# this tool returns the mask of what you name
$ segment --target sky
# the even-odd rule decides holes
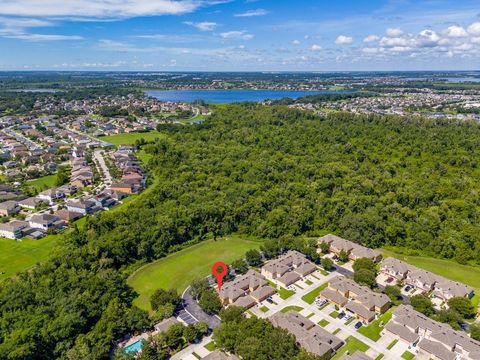
[[[0,70],[43,70],[168,71],[315,71],[480,70],[480,0],[338,0],[334,1],[318,0],[0,0]]]

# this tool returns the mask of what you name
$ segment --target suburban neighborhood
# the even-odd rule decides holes
[[[286,330],[302,349],[323,359],[363,360],[374,359],[434,359],[443,360],[478,359],[480,355],[480,342],[472,339],[466,332],[453,329],[450,325],[439,322],[413,308],[409,300],[416,295],[428,297],[438,310],[448,308],[448,300],[459,298],[471,299],[475,293],[469,286],[449,280],[391,257],[383,258],[380,252],[328,233],[317,240],[318,252],[322,259],[329,258],[333,264],[328,270],[297,250],[289,250],[275,258],[265,261],[261,267],[251,267],[244,273],[237,274],[233,271],[230,279],[219,290],[214,281],[209,281],[224,309],[241,307],[246,317],[255,317],[268,320],[274,327]],[[235,355],[226,353],[214,347],[215,328],[219,326],[218,319],[211,328],[213,332],[172,356],[172,359],[236,359]],[[357,265],[363,262],[372,263],[379,270],[374,287],[359,284],[356,280]],[[195,304],[184,303],[182,311],[167,323],[182,323],[186,326],[197,322]],[[151,333],[143,333],[118,345],[129,353],[136,353],[141,350],[140,342],[148,340]],[[398,295],[394,298],[388,295],[387,286],[398,288]]]

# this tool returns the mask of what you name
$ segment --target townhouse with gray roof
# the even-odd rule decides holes
[[[219,296],[223,305],[232,305],[246,308],[247,309],[264,300],[276,292],[274,288],[270,286],[263,276],[255,270],[250,269],[247,273],[232,280],[225,283],[219,292]]]
[[[421,313],[416,311],[409,305],[400,305],[393,313],[391,321],[385,326],[384,333],[391,335],[410,346],[414,346],[418,348],[420,353],[432,359],[448,360],[463,359],[480,359],[480,342],[469,337],[467,333],[454,330],[448,325],[433,320]]]
[[[349,260],[355,261],[360,258],[366,258],[370,259],[375,262],[381,261],[382,257],[381,253],[375,250],[358,244],[349,240],[344,239],[338,236],[332,234],[328,234],[318,239],[318,244],[325,243],[329,244],[330,248],[330,252],[338,256],[342,251],[347,252]]]
[[[359,319],[367,323],[371,322],[375,319],[377,314],[382,314],[389,309],[391,302],[388,296],[384,294],[374,292],[367,287],[358,284],[352,280],[340,275],[330,280],[327,288],[320,293],[320,297],[329,301],[330,302],[351,312]]]
[[[10,201],[1,202],[0,205],[0,216],[9,216],[17,214],[21,209],[17,202],[12,200],[8,200]]]
[[[314,323],[302,315],[294,311],[289,311],[291,312],[283,313],[279,312],[270,317],[269,320],[273,326],[281,328],[286,330],[294,336],[298,345],[305,349],[308,352],[323,357],[330,357],[345,343],[340,339]]]
[[[292,284],[317,270],[317,267],[305,257],[305,255],[297,251],[291,250],[279,257],[266,263],[261,270],[262,275],[271,280],[275,280],[285,287]]]
[[[454,297],[464,297],[471,298],[474,292],[473,288],[459,282],[447,279],[443,277],[422,269],[416,267],[394,258],[386,258],[381,262],[380,271],[384,275],[395,278],[397,281],[401,281],[416,288],[423,292],[430,292],[433,296],[445,301]]]

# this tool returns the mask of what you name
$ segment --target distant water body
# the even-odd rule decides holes
[[[337,91],[333,90],[305,91],[271,90],[149,90],[144,93],[161,101],[180,102],[193,102],[197,100],[202,100],[208,103],[224,103],[243,102],[247,101],[252,102],[260,102],[266,100],[278,100],[286,97],[294,99],[305,96],[321,94],[345,94],[352,93],[352,91],[341,90]]]

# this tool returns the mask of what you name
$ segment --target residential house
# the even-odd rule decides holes
[[[134,185],[133,184],[121,183],[116,183],[111,185],[111,190],[120,192],[128,194],[133,194],[135,191]]]
[[[464,297],[469,298],[473,297],[474,292],[473,288],[462,283],[446,279],[441,279],[435,283],[434,287],[433,296],[446,301],[454,297]]]
[[[314,323],[297,312],[291,311],[290,312],[284,313],[279,312],[270,317],[269,320],[273,326],[281,328],[286,330],[294,336],[298,345],[305,349],[308,352],[321,357],[331,357],[344,343],[343,341],[329,332]]]
[[[57,229],[62,227],[65,225],[63,221],[61,219],[54,215],[48,214],[35,214],[30,218],[29,223],[30,227],[37,229],[42,229],[40,230],[46,231],[50,229]]]
[[[77,200],[70,200],[66,202],[67,210],[79,213],[83,215],[92,214],[96,212],[102,210],[94,202],[88,199],[87,200],[81,199]]]
[[[467,359],[476,359],[480,358],[480,342],[469,337],[467,333],[454,330],[447,324],[440,323],[431,319],[423,314],[416,311],[409,305],[401,305],[393,312],[391,321],[385,327],[384,332],[393,336],[410,346],[415,345],[426,358],[444,360]]]
[[[453,297],[465,297],[469,298],[473,296],[474,289],[462,283],[450,280],[422,269],[416,267],[394,258],[385,258],[380,265],[380,271],[383,275],[395,278],[399,281],[403,281],[407,284],[423,292],[427,293],[432,292],[432,295],[442,300],[446,301]]]
[[[67,210],[68,209],[62,209],[60,210],[56,211],[54,215],[64,222],[69,223],[73,222],[79,219],[83,216],[81,213],[76,212]]]
[[[6,216],[11,216],[17,214],[21,209],[17,202],[12,200],[11,200],[0,203],[0,215],[1,217]]]
[[[52,205],[53,204],[55,200],[60,199],[65,197],[65,193],[59,188],[55,189],[49,189],[42,192],[37,195],[37,198],[43,201],[48,202],[48,204]]]
[[[370,259],[375,262],[379,262],[382,258],[382,255],[377,251],[363,246],[353,242],[332,234],[328,234],[318,239],[318,244],[325,243],[330,244],[330,252],[338,256],[342,251],[348,254],[348,259],[354,261],[360,258],[366,258]]]
[[[29,210],[34,210],[44,201],[35,197],[31,197],[26,199],[18,201],[18,204],[21,208]]]
[[[270,286],[263,276],[255,270],[250,270],[245,274],[235,278],[235,279],[224,284],[219,292],[219,296],[223,305],[232,305],[248,308],[254,306],[257,302],[261,302],[276,292],[274,288]]]
[[[321,292],[320,297],[329,301],[340,307],[342,307],[356,315],[356,317],[366,323],[373,321],[376,317],[377,314],[382,314],[388,310],[391,304],[390,299],[385,294],[377,293],[366,287],[358,284],[352,280],[342,276],[337,276],[330,280],[328,288]]]
[[[285,287],[290,285],[317,270],[316,265],[309,261],[304,255],[297,251],[290,250],[276,259],[269,261],[262,267],[261,272],[265,277],[276,281]]]
[[[12,239],[18,239],[22,238],[23,234],[23,230],[28,227],[28,223],[23,221],[11,221],[7,223],[0,224],[0,237],[2,237]]]

